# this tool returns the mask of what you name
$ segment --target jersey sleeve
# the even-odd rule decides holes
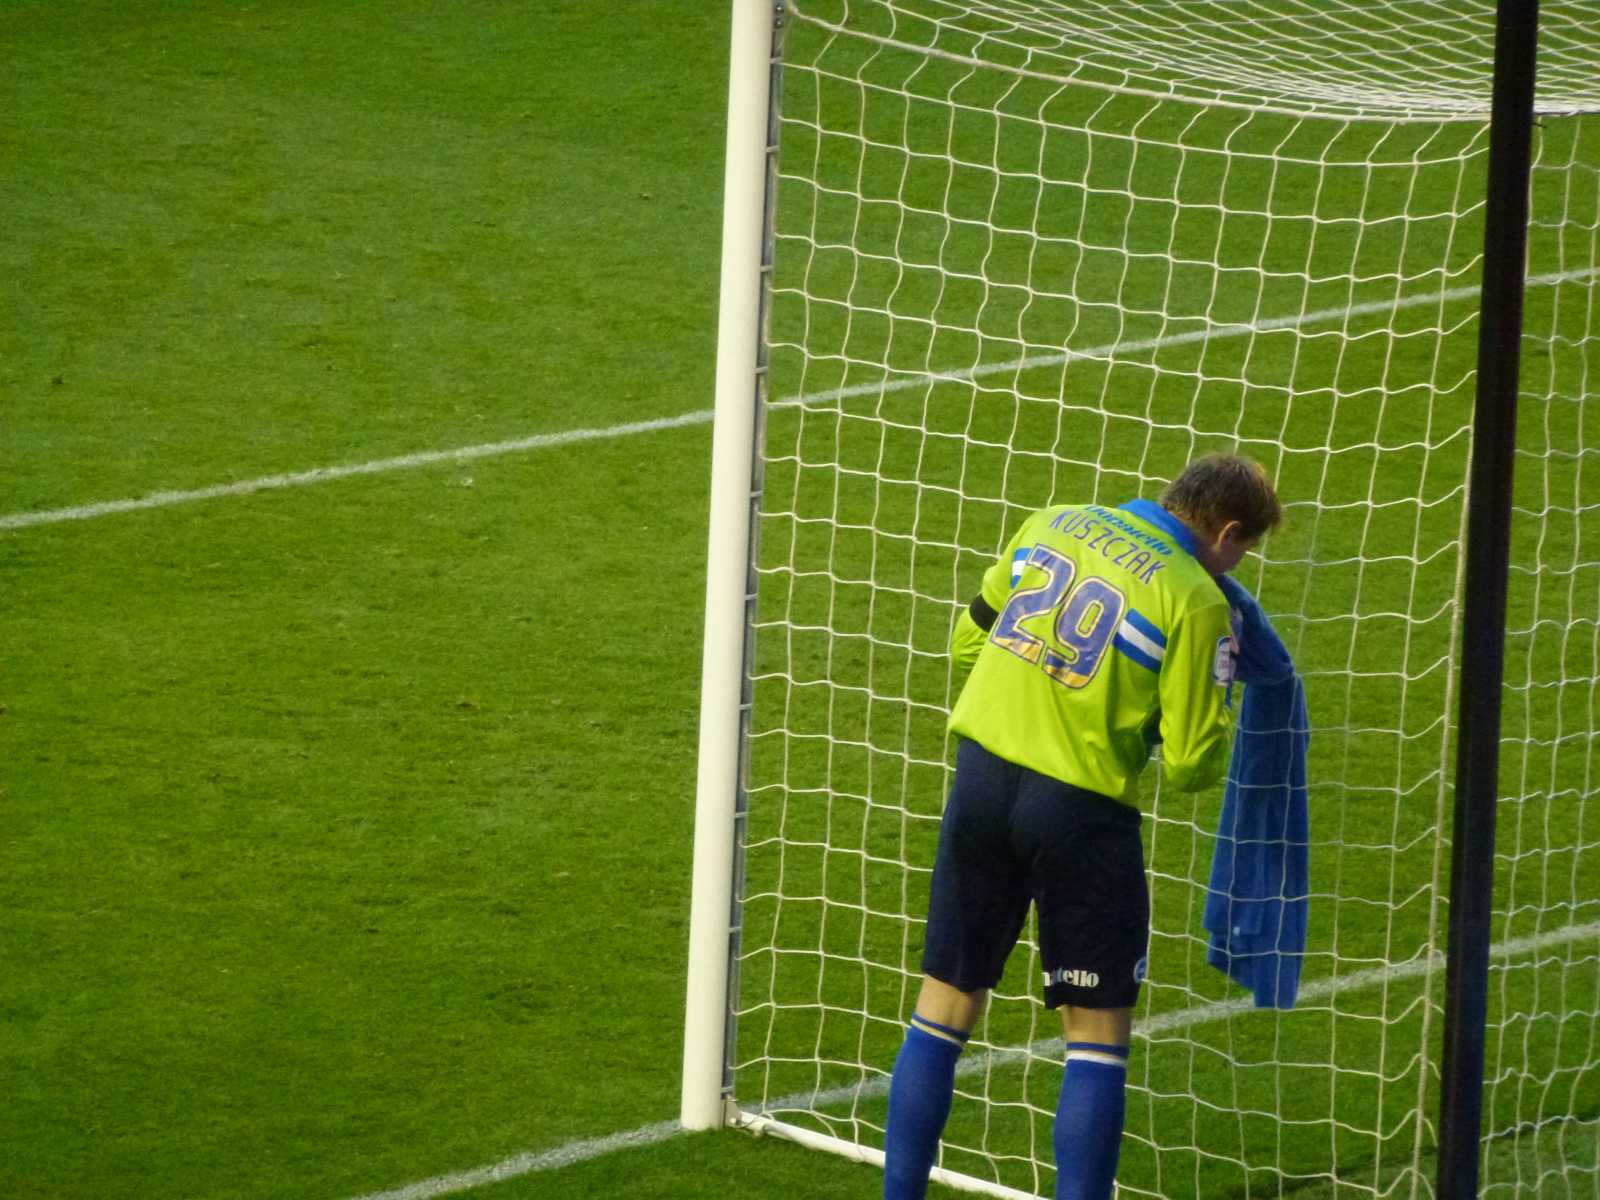
[[[1226,702],[1227,687],[1232,678],[1233,655],[1228,606],[1221,602],[1188,611],[1178,622],[1170,638],[1160,677],[1162,758],[1166,781],[1181,791],[1199,791],[1219,780],[1227,766],[1234,717]]]
[[[1022,525],[1010,540],[1002,553],[986,570],[978,593],[986,607],[997,613],[1003,609],[1013,588],[1014,570],[1013,565],[1019,551],[1026,543],[1031,520]],[[951,656],[958,668],[969,669],[975,664],[989,633],[974,620],[969,606],[960,613],[951,634],[950,651]]]
[[[951,636],[950,653],[957,668],[970,669],[977,659],[987,636],[987,631],[983,630],[974,620],[969,609],[963,609],[958,617]]]
[[[1029,537],[1036,515],[1021,526],[1009,541],[1001,554],[986,571],[981,584],[980,593],[985,602],[996,611],[1003,609],[1021,572],[1015,562],[1029,544]]]

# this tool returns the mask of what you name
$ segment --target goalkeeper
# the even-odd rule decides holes
[[[1036,904],[1046,1006],[1061,1009],[1068,1052],[1053,1132],[1059,1200],[1109,1200],[1126,1113],[1124,1092],[1134,1004],[1146,969],[1149,908],[1135,783],[1158,740],[1167,784],[1187,792],[1203,789],[1222,777],[1230,751],[1233,650],[1230,609],[1214,579],[1233,569],[1282,515],[1273,487],[1258,464],[1230,454],[1195,459],[1154,502],[1139,499],[1115,509],[1080,504],[1049,507],[1030,515],[989,571],[952,635],[952,657],[972,670],[950,715],[949,729],[959,737],[954,780],[942,821],[931,891],[920,994],[891,1078],[886,1141],[885,1200],[922,1198],[951,1105],[956,1062],[1019,935],[1030,904]]]

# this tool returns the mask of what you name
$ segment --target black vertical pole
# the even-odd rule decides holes
[[[1465,565],[1457,758],[1439,1131],[1438,1200],[1472,1200],[1478,1193],[1498,769],[1513,466],[1528,219],[1538,0],[1498,0],[1488,172],[1481,319]]]

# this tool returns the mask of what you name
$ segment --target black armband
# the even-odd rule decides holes
[[[970,603],[968,611],[975,624],[986,633],[992,629],[998,616],[998,611],[988,604],[980,592]]]

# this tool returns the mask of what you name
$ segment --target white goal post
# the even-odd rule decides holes
[[[1208,965],[1201,917],[1220,794],[1186,797],[1142,780],[1153,910],[1150,975],[1137,1011],[1119,1195],[1377,1197],[1433,1194],[1457,673],[1463,660],[1461,564],[1482,257],[1493,2],[1416,0],[732,0],[729,112],[682,1124],[766,1130],[864,1161],[880,1163],[887,1079],[917,985],[922,917],[951,756],[943,721],[957,686],[944,650],[955,617],[1018,519],[1043,503],[1147,498],[1196,452],[1238,448],[1277,478],[1287,522],[1237,574],[1261,599],[1305,677],[1312,722],[1312,929],[1297,1009],[1264,1012]],[[1600,1197],[1600,12],[1590,0],[1546,0],[1542,12],[1507,629],[1485,1086],[1483,1195]],[[1013,1198],[1049,1194],[1060,1023],[1038,1003],[1036,952],[1027,934],[965,1055],[937,1179]]]
[[[733,4],[727,132],[712,474],[689,957],[681,1121],[689,1129],[708,1129],[723,1123],[731,963],[734,953],[736,816],[741,793],[739,776],[750,598],[750,548],[756,420],[763,382],[757,370],[768,245],[765,219],[775,62],[774,9],[764,1]]]

